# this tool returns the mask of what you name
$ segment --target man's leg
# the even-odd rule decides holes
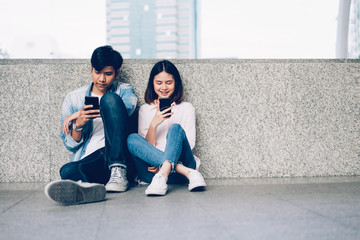
[[[111,175],[108,183],[106,187],[108,191],[114,191],[119,192],[126,191],[128,185],[128,181],[126,176],[127,160],[127,144],[126,142],[128,134],[128,115],[127,110],[121,98],[116,93],[107,93],[101,98],[100,107],[100,111],[104,125],[105,141],[106,157],[108,166],[111,170]]]
[[[46,185],[45,189],[45,193],[47,197],[61,204],[67,205],[100,201],[104,199],[106,195],[106,190],[103,184],[108,180],[110,171],[105,163],[105,148],[103,148],[98,150],[81,160],[76,162],[71,162],[64,165],[60,170],[60,175],[63,180],[53,181]]]
[[[88,182],[93,183],[99,183],[104,184],[109,180],[110,172],[105,162],[105,148],[101,148],[83,159],[79,161],[75,162],[70,162],[66,164],[60,169],[60,173],[61,179],[66,180],[66,179],[76,181]]]

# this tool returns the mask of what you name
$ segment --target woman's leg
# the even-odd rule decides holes
[[[191,169],[195,169],[196,165],[195,159],[188,141],[186,134],[181,125],[177,124],[173,124],[169,129],[167,135],[167,142],[164,155],[163,161],[169,161],[172,165],[172,170],[180,173],[181,174],[186,176],[191,167]]]
[[[134,133],[129,135],[127,140],[128,148],[131,154],[136,157],[142,160],[151,165],[158,167],[160,167],[163,163],[162,159],[163,159],[164,152],[158,149],[147,141],[144,137],[143,137],[138,134]]]
[[[127,140],[128,148],[138,172],[142,181],[150,182],[155,174],[148,171],[148,167],[153,166],[160,167],[163,163],[162,161],[164,153],[151,144],[144,138],[138,134],[134,133],[130,134]]]
[[[133,160],[139,176],[139,179],[144,182],[149,183],[151,182],[155,174],[155,173],[148,171],[148,167],[152,166],[141,159],[137,157],[132,156]]]

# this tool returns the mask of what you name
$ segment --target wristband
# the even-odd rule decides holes
[[[73,125],[73,130],[77,132],[79,132],[83,130],[83,127],[79,128],[77,128],[75,122]]]

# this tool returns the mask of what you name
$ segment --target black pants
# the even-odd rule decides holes
[[[101,98],[100,107],[100,111],[104,126],[105,142],[105,147],[100,149],[80,160],[81,161],[66,163],[60,170],[60,175],[62,179],[68,179],[76,181],[80,180],[86,182],[102,183],[103,184],[109,180],[110,174],[109,166],[114,165],[118,165],[126,167],[128,164],[127,160],[129,155],[127,148],[127,137],[129,133],[128,125],[129,119],[127,110],[121,98],[116,93],[107,93]]]

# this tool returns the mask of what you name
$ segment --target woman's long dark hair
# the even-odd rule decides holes
[[[172,75],[175,81],[175,88],[174,93],[170,96],[171,100],[177,104],[178,104],[182,102],[184,93],[183,88],[182,81],[178,70],[174,64],[167,60],[164,60],[157,62],[153,67],[150,73],[146,91],[145,92],[145,102],[149,104],[153,102],[154,102],[154,100],[158,99],[158,96],[154,90],[154,77],[158,74],[164,71],[167,73]]]

